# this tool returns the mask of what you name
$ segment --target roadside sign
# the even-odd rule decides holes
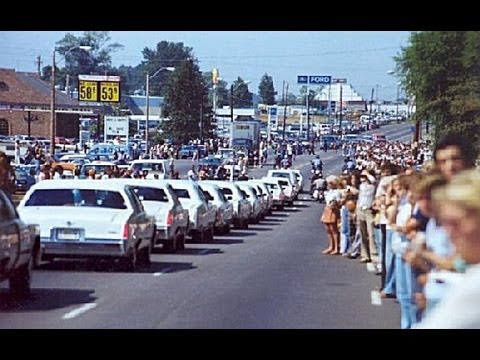
[[[332,83],[347,83],[347,79],[345,78],[334,78],[333,80],[332,78]]]
[[[309,83],[311,84],[322,85],[326,85],[331,84],[332,77],[330,76],[315,75],[311,75],[310,77],[309,75]]]
[[[297,84],[308,84],[308,76],[306,75],[298,75],[297,78]]]
[[[100,103],[111,102],[116,103],[120,102],[121,97],[120,94],[120,76],[111,76],[89,75],[79,75],[79,85],[78,100],[84,102],[93,102]]]
[[[104,137],[106,141],[108,136],[113,136],[128,137],[129,133],[129,117],[108,116],[104,116]]]

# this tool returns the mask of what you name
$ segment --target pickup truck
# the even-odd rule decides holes
[[[29,295],[32,276],[32,270],[34,266],[38,266],[40,261],[40,231],[38,226],[25,224],[20,218],[13,202],[4,190],[0,189],[0,281],[9,280],[10,291],[12,295],[21,296]]]

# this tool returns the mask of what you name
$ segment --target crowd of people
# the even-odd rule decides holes
[[[379,291],[382,298],[395,298],[400,306],[402,329],[417,328],[480,328],[480,241],[476,234],[480,233],[480,172],[474,168],[475,154],[472,145],[460,134],[449,134],[440,139],[431,150],[426,142],[418,145],[396,143],[355,145],[350,149],[343,150],[350,165],[344,167],[344,174],[326,177],[327,189],[324,195],[326,205],[320,219],[325,228],[329,243],[323,254],[328,255],[339,255],[362,262],[380,277]]]

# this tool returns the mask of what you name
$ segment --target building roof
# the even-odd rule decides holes
[[[142,95],[123,95],[122,98],[122,102],[126,104],[133,115],[146,115],[146,96]],[[160,115],[161,108],[164,103],[164,98],[156,96],[149,96],[149,115]]]
[[[17,72],[13,69],[0,69],[0,83],[5,84],[1,86],[0,97],[0,104],[5,105],[15,105],[20,106],[31,105],[50,106],[51,96],[51,84],[44,81],[35,73],[21,72]],[[56,105],[62,107],[79,107],[78,100],[69,97],[65,94],[57,90],[56,93]]]
[[[355,101],[365,101],[353,88],[350,84],[346,83],[334,83],[329,86],[325,86],[320,92],[320,93],[315,96],[315,100],[324,101],[330,100],[331,101],[340,101],[340,90],[342,93],[342,102]]]

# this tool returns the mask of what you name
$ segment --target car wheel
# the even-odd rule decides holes
[[[127,272],[134,272],[137,270],[138,266],[138,256],[137,251],[136,249],[132,249],[131,253],[129,256],[120,259],[121,269]]]
[[[177,242],[177,250],[184,250],[185,248],[185,235],[181,234],[183,235],[178,235]]]
[[[209,228],[206,233],[206,241],[211,242],[214,240],[214,228],[213,226]]]
[[[42,257],[40,247],[40,241],[36,241],[33,250],[33,267],[35,268],[39,268],[41,263]]]
[[[13,275],[9,280],[10,291],[12,295],[17,296],[25,296],[30,294],[30,290],[32,275],[33,265],[34,261],[33,256],[30,256],[29,260],[27,264],[23,265],[18,269],[17,269]]]
[[[140,255],[142,263],[146,265],[150,265],[151,263],[151,255],[152,245],[152,241],[150,241],[148,245],[141,250],[141,254]]]

